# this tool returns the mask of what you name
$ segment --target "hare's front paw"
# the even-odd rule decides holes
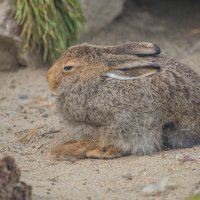
[[[55,159],[59,160],[75,158],[84,158],[89,145],[88,141],[84,140],[80,140],[76,141],[77,140],[73,140],[66,142],[57,146],[50,151],[50,156],[54,158]]]
[[[102,148],[98,147],[97,147],[94,149],[90,150],[86,152],[86,157],[89,158],[107,159],[110,159],[120,157],[123,155],[121,151],[117,148],[113,146],[109,146],[105,147]]]
[[[123,155],[121,151],[117,148],[113,146],[105,146],[103,147],[97,144],[91,144],[91,142],[87,140],[72,140],[67,142],[66,142],[63,144],[59,145],[53,149],[51,150],[50,155],[52,157],[55,159],[60,160],[72,159],[77,158],[79,159],[84,158],[90,158],[109,159],[119,157]]]

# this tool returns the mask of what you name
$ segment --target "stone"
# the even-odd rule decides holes
[[[80,0],[84,13],[87,19],[88,26],[88,30],[84,33],[82,33],[82,37],[85,38],[89,38],[105,26],[110,23],[122,12],[125,0],[91,0]]]
[[[21,94],[20,96],[19,94],[19,99],[23,100],[27,100],[28,98],[29,97],[25,94]]]
[[[30,186],[25,183],[20,181],[20,170],[17,166],[14,159],[8,156],[7,156],[0,160],[0,199],[3,200],[11,200],[15,199],[16,200],[31,200],[31,186]]]
[[[32,66],[36,67],[42,65],[43,65],[42,57],[38,54],[40,53],[33,52],[26,50],[24,50],[22,46],[23,46],[22,41],[20,37],[20,28],[16,23],[13,17],[12,11],[12,7],[10,3],[12,1],[4,0],[0,0],[0,71],[5,70],[15,69],[19,67],[20,66]]]

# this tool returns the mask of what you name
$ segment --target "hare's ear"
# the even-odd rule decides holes
[[[161,50],[160,49],[157,45],[151,43],[145,42],[130,42],[120,45],[104,47],[102,48],[103,52],[112,54],[123,55],[133,55],[144,56],[148,56],[160,54]]]
[[[123,80],[132,80],[146,77],[154,74],[160,72],[160,66],[154,63],[136,63],[137,62],[130,64],[130,63],[125,66],[123,66],[113,69],[112,70],[104,74],[104,76],[114,79]]]

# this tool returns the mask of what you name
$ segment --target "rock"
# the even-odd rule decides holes
[[[200,196],[200,180],[199,182],[195,184],[195,188],[196,186],[194,194],[199,194]]]
[[[128,174],[123,175],[123,179],[124,178],[127,180],[132,180],[133,179],[133,175],[130,173],[126,173]]]
[[[20,94],[22,95],[19,95],[19,98],[22,100],[27,100],[28,98],[28,96],[24,94]]]
[[[141,189],[142,194],[147,195],[156,195],[163,192],[167,189],[169,179],[168,177],[164,177],[164,178],[160,180],[160,182],[154,184],[150,184]]]
[[[20,27],[18,26],[13,18],[13,16],[11,10],[12,8],[10,4],[10,1],[6,0],[0,0],[0,53],[0,70],[6,70],[15,69],[19,67],[20,66],[35,66],[33,67],[39,66],[44,64],[41,55],[40,56],[39,53],[29,51],[22,48],[22,41],[19,35],[20,31]]]
[[[80,0],[84,13],[87,19],[88,25],[88,29],[86,33],[83,33],[83,38],[88,38],[90,37],[101,29],[106,25],[108,24],[122,12],[125,0],[108,0],[110,1],[104,0]]]
[[[20,181],[20,170],[16,165],[14,159],[8,156],[0,160],[0,199],[3,200],[31,200],[31,186],[26,185],[25,183]]]
[[[45,113],[41,116],[44,118],[48,118],[49,114],[48,116],[48,113]]]
[[[184,154],[178,153],[176,156],[176,160],[177,160],[183,163],[189,161],[197,161],[198,159],[198,157],[193,155],[187,154],[186,153]]]
[[[0,1],[0,45],[1,43],[0,50],[0,69],[5,69],[9,68],[13,66],[17,66],[18,65],[17,56],[17,49],[18,37],[16,37],[18,30],[17,26],[16,25],[11,18],[10,10],[11,10],[9,3],[9,1],[3,0],[4,1]]]

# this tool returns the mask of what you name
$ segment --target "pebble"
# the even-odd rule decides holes
[[[126,173],[128,174],[123,175],[124,178],[128,180],[132,180],[133,179],[133,175],[130,173]]]
[[[24,100],[28,99],[28,96],[24,94],[20,95],[19,94],[19,98],[22,100]]]
[[[163,177],[165,178],[162,178],[159,182],[154,184],[150,184],[142,188],[141,193],[145,195],[156,195],[165,191],[166,190],[168,185],[169,179],[168,177]]]
[[[44,118],[48,118],[49,115],[46,113],[45,113],[41,116]]]
[[[180,161],[181,162],[192,161],[196,161],[199,159],[193,155],[188,154],[184,154],[178,153],[176,156],[176,160]]]
[[[16,88],[16,86],[12,84],[9,86],[9,88],[14,89]]]

